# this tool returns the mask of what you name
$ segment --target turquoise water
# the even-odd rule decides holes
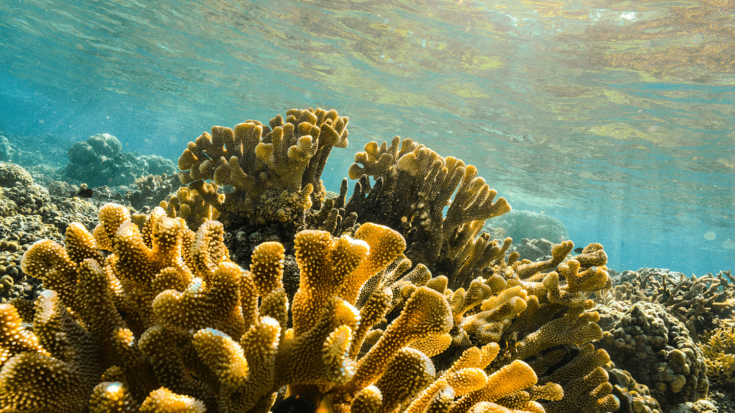
[[[620,2],[610,1],[258,1],[5,1],[0,2],[0,131],[16,134],[47,134],[79,141],[102,131],[118,136],[127,149],[176,159],[189,141],[215,124],[232,126],[247,119],[267,120],[291,107],[330,107],[349,117],[350,147],[334,151],[324,177],[326,187],[336,189],[355,155],[368,140],[389,140],[396,135],[420,141],[445,156],[452,155],[478,167],[481,175],[516,208],[546,213],[564,221],[575,244],[603,243],[610,257],[610,266],[619,270],[655,266],[699,275],[735,267],[735,212],[735,5],[721,1]],[[703,237],[709,231],[717,236],[711,241]]]

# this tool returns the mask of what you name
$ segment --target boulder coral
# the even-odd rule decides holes
[[[91,136],[86,141],[74,143],[68,151],[69,164],[65,168],[64,179],[74,183],[87,183],[89,187],[128,185],[133,183],[136,179],[149,174],[175,173],[175,165],[170,160],[157,156],[139,156],[135,153],[124,152],[122,143],[113,135],[104,133]]]
[[[614,357],[617,366],[626,369],[637,381],[648,385],[652,394],[664,409],[679,403],[693,402],[706,397],[709,387],[708,368],[706,360],[700,348],[693,340],[684,324],[666,311],[662,305],[644,302],[629,303],[625,302],[617,302],[614,306],[597,308],[604,316],[603,324],[604,332],[600,345]]]

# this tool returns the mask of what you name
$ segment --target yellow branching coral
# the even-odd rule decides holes
[[[530,334],[517,344],[515,357],[519,359],[524,359],[545,349],[554,346],[564,344],[573,344],[582,345],[592,341],[596,341],[602,338],[602,330],[595,322],[599,320],[599,314],[595,312],[591,313],[584,313],[577,309],[570,309],[565,313],[563,317],[550,321],[535,332]]]
[[[395,410],[401,404],[408,400],[435,380],[435,369],[430,359],[423,353],[414,349],[404,348],[395,354],[389,361],[385,372],[375,385],[379,390],[382,398],[380,409],[387,412]]]
[[[615,406],[603,365],[605,353],[588,351],[588,342],[599,339],[598,314],[591,311],[587,295],[609,286],[605,251],[595,243],[565,263],[574,245],[569,241],[554,246],[550,260],[537,263],[519,260],[517,252],[505,257],[513,240],[495,240],[481,231],[486,220],[506,213],[511,207],[478,176],[477,168],[408,140],[368,144],[350,169],[350,178],[360,178],[350,202],[346,202],[346,180],[338,197],[326,201],[320,177],[331,148],[347,146],[347,119],[330,110],[293,110],[266,125],[251,120],[231,128],[214,127],[189,144],[179,160],[180,178],[187,187],[147,215],[132,215],[124,206],[109,204],[100,209],[100,225],[91,233],[78,223],[68,226],[65,247],[46,240],[33,245],[23,257],[23,270],[42,280],[47,289],[30,310],[22,305],[0,306],[0,408],[9,411],[107,411],[194,412],[209,411],[266,413],[279,397],[313,395],[315,400],[332,402],[337,413],[542,411],[546,408],[603,410]],[[544,377],[541,372],[561,362],[556,347],[583,348],[583,356]],[[238,247],[231,259],[224,239]],[[242,228],[235,236],[224,229],[236,224]],[[294,293],[296,265],[299,278],[299,290]]]
[[[368,257],[362,262],[360,266],[351,273],[340,293],[341,297],[354,304],[363,285],[368,279],[384,268],[404,252],[406,246],[405,239],[397,232],[387,227],[370,223],[367,223],[360,226],[355,233],[356,239],[365,241],[370,247],[370,252]]]
[[[176,394],[165,388],[161,388],[149,394],[151,395],[145,400],[140,409],[140,413],[202,413],[206,412],[206,408],[202,402],[187,396]]]
[[[702,351],[707,368],[707,374],[709,381],[721,385],[726,385],[735,383],[735,328],[719,328],[712,331],[705,335],[703,342],[698,345]]]
[[[443,296],[432,290],[422,286],[412,294],[400,316],[392,323],[388,327],[379,340],[359,362],[355,375],[351,382],[345,386],[349,389],[355,389],[371,384],[381,375],[385,368],[384,361],[392,356],[399,350],[417,339],[425,338],[433,334],[443,334],[448,332],[452,326],[451,309]]]
[[[531,262],[522,262],[517,265],[515,269],[517,273],[518,278],[524,280],[530,278],[532,276],[557,267],[574,248],[574,244],[570,241],[564,241],[563,243],[553,245],[551,253],[552,257],[549,261]],[[606,264],[606,255],[605,257],[605,262],[600,265]]]
[[[77,264],[73,262],[64,248],[55,242],[50,240],[41,240],[34,244],[23,256],[21,263],[22,270],[27,274],[33,277],[44,280],[48,288],[52,289],[58,293],[64,302],[66,306],[74,310],[79,311],[81,305],[75,293],[77,278]]]
[[[565,397],[560,400],[551,401],[543,405],[548,413],[559,413],[571,411],[580,411],[596,413],[615,411],[620,407],[619,401],[612,393],[613,387],[608,380],[608,373],[603,367],[610,363],[610,358],[605,350],[596,350],[592,344],[588,344],[581,348],[580,354],[570,362],[540,380],[540,384],[548,384],[552,383],[563,386]]]
[[[326,192],[319,178],[333,147],[345,148],[348,144],[347,117],[341,117],[333,110],[312,109],[300,110],[288,110],[285,121],[280,115],[270,120],[270,128],[257,121],[249,121],[237,125],[234,129],[218,126],[213,127],[210,134],[205,132],[193,142],[190,142],[178,161],[181,182],[196,190],[201,198],[213,208],[233,215],[223,217],[226,224],[240,216],[246,216],[261,224],[268,222],[302,222],[304,210],[323,201]],[[202,180],[213,180],[216,185],[232,185],[236,190],[222,198],[207,194],[196,188],[202,186]]]
[[[0,326],[0,345],[6,360],[0,376],[0,405],[14,410],[97,411],[115,411],[128,408],[154,412],[219,410],[224,411],[266,411],[272,406],[278,389],[287,384],[291,393],[315,391],[330,394],[339,410],[353,407],[358,411],[389,411],[407,402],[433,381],[434,367],[427,355],[443,351],[453,322],[451,309],[443,293],[427,287],[412,288],[400,313],[361,358],[355,351],[391,305],[392,290],[386,287],[376,288],[359,310],[351,305],[365,280],[377,275],[402,253],[405,243],[393,230],[371,224],[357,230],[355,239],[345,236],[335,239],[327,232],[305,231],[296,235],[296,256],[302,272],[302,287],[293,301],[293,329],[288,329],[288,301],[282,286],[283,248],[279,243],[265,243],[256,248],[249,272],[229,261],[219,222],[207,221],[191,236],[184,221],[170,218],[160,209],[134,224],[119,205],[107,205],[95,236],[76,226],[69,231],[66,248],[42,240],[24,255],[24,266],[45,281],[58,277],[66,296],[49,289],[36,303],[32,332],[24,327],[14,305],[2,305],[6,322]],[[485,384],[485,376],[478,367],[467,366],[446,376],[447,390],[430,400],[431,406],[451,403],[457,397]],[[103,260],[94,243],[110,247],[111,254]]]
[[[575,259],[572,259],[558,267],[558,272],[551,272],[544,278],[543,283],[548,292],[549,301],[553,303],[563,304],[571,307],[582,306],[590,309],[593,305],[592,300],[587,300],[585,293],[602,290],[609,282],[609,277],[605,266],[590,268],[580,273],[580,262]],[[567,280],[566,286],[560,286],[559,274]]]
[[[207,221],[217,219],[220,214],[220,210],[225,198],[224,194],[218,194],[216,185],[207,183],[202,181],[197,181],[188,187],[179,188],[175,196],[173,196],[167,201],[161,201],[159,206],[165,210],[169,217],[175,218],[178,217],[184,219],[189,227],[194,230],[198,229],[200,225]]]
[[[293,308],[294,318],[293,322],[295,335],[299,335],[307,331],[315,324],[319,317],[325,300],[332,296],[336,296],[349,275],[368,254],[369,247],[367,243],[344,236],[338,239],[332,238],[331,234],[321,231],[303,231],[298,233],[295,240],[296,256],[300,271],[300,288],[294,297]]]
[[[0,325],[2,325],[0,332],[0,367],[11,357],[22,352],[37,352],[43,354],[48,354],[39,344],[36,336],[27,331],[23,327],[23,322],[14,306],[10,304],[0,304]]]
[[[398,153],[400,141],[400,137],[397,136],[393,138],[390,148],[385,141],[379,147],[377,142],[369,142],[364,146],[365,152],[360,152],[355,155],[355,162],[349,169],[348,176],[352,179],[358,179],[363,175],[368,175],[376,178],[387,174],[390,168],[398,158]],[[404,140],[404,148],[401,152],[402,156],[410,147]]]
[[[254,283],[258,295],[264,297],[277,288],[283,288],[282,275],[283,275],[284,249],[281,243],[273,242],[266,242],[256,247],[252,255],[250,269],[250,273]]]
[[[505,328],[511,324],[511,320],[526,309],[527,294],[519,285],[502,291],[500,294],[488,298],[482,301],[479,312],[470,316],[463,318],[460,324],[463,330],[474,337],[482,344],[499,341]]]
[[[482,178],[477,177],[477,168],[452,157],[444,158],[432,150],[409,139],[400,140],[397,136],[389,147],[385,142],[379,148],[377,142],[370,142],[365,147],[365,151],[357,154],[349,172],[352,179],[359,179],[352,197],[345,207],[346,213],[357,212],[358,223],[372,221],[400,229],[408,242],[407,256],[426,264],[433,264],[443,257],[453,259],[456,255],[469,256],[471,262],[496,260],[499,250],[487,247],[490,239],[475,240],[486,219],[497,217],[511,210],[504,198],[495,199],[497,192],[489,187]],[[464,275],[471,270],[472,264],[463,267],[464,259],[460,259],[456,264],[456,271]],[[371,190],[368,175],[376,178],[375,187]],[[481,244],[475,247],[465,247],[469,241]]]
[[[491,402],[496,401],[501,398],[530,387],[536,384],[537,378],[533,370],[525,363],[517,360],[488,376],[486,384],[481,388],[471,392],[454,403],[449,411],[451,413],[455,413],[467,411],[474,405],[481,402]]]
[[[13,361],[0,380],[7,390],[0,398],[3,406],[16,406],[22,399],[43,409],[44,403],[55,403],[59,400],[29,395],[27,388],[13,385],[13,378],[35,365],[42,369],[61,369],[67,373],[57,375],[59,388],[74,388],[57,411],[78,411],[89,402],[89,394],[107,369],[106,376],[124,379],[133,397],[144,396],[157,387],[156,380],[144,375],[155,370],[138,348],[134,335],[149,331],[154,322],[153,298],[167,288],[185,288],[194,279],[182,256],[184,232],[188,230],[179,221],[166,217],[162,210],[156,209],[142,225],[142,234],[137,224],[132,223],[127,209],[113,203],[100,209],[100,224],[92,235],[77,223],[67,229],[66,248],[47,240],[38,241],[24,255],[22,264],[29,273],[43,280],[46,286],[58,288],[44,292],[37,302],[35,314],[32,318],[33,333],[23,329],[13,332],[11,322],[2,327],[3,333],[12,333],[15,339],[2,345],[6,354],[28,357],[32,348],[27,345],[25,351],[17,352],[19,337],[28,337],[30,343],[38,343],[34,353],[44,357],[33,359],[12,357],[8,362]],[[201,245],[193,254],[213,265],[227,265],[216,237],[200,234],[212,230],[211,225],[200,230],[199,238],[213,241]],[[103,260],[96,245],[108,247],[113,253]],[[220,319],[231,329],[238,327],[227,314]],[[208,287],[217,289],[215,276]],[[13,307],[7,317],[17,317]],[[194,275],[202,277],[208,274],[196,271]],[[108,399],[99,394],[100,403]],[[240,304],[236,299],[232,306],[236,307]],[[77,322],[84,319],[84,328]],[[221,313],[223,307],[215,307]]]
[[[487,267],[490,271],[472,281],[467,289],[461,288],[454,291],[447,288],[446,277],[432,278],[427,269],[417,276],[412,271],[399,278],[411,265],[408,259],[392,264],[376,285],[386,285],[397,295],[411,294],[421,286],[433,286],[447,298],[452,312],[453,326],[449,334],[448,355],[468,346],[486,344],[495,346],[491,371],[504,368],[516,361],[529,360],[547,349],[557,346],[581,346],[601,338],[602,332],[597,323],[600,314],[587,311],[587,293],[604,288],[610,281],[604,266],[606,258],[601,249],[596,249],[598,258],[594,263],[601,266],[582,269],[578,261],[570,260],[558,267],[574,246],[569,242],[556,245],[552,259],[536,265],[514,261],[513,257],[497,260]],[[543,409],[537,400],[563,400],[561,386],[547,387],[539,386],[503,396],[493,402],[507,408],[534,411]],[[416,347],[428,346],[426,351],[433,352],[432,340],[445,339],[437,336],[417,342]],[[575,403],[575,399],[585,397],[583,391],[570,396],[563,403]],[[448,395],[437,388],[436,396],[440,399]],[[439,360],[443,363],[450,361],[440,352]],[[502,344],[503,351],[497,359],[499,348],[496,343]],[[558,270],[546,274],[537,271],[554,269]],[[396,309],[406,305],[398,300]],[[557,282],[553,285],[547,281],[552,278]],[[393,309],[386,317],[392,320]],[[363,298],[357,302],[368,302]],[[522,272],[526,278],[519,277]]]

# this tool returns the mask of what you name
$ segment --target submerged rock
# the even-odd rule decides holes
[[[134,153],[124,152],[122,144],[115,136],[108,134],[98,134],[91,137],[84,142],[77,142],[72,145],[67,154],[70,162],[67,166],[64,175],[65,180],[78,184],[87,183],[90,188],[100,187],[105,185],[109,186],[130,185],[138,178],[150,174],[175,173],[176,169],[172,161],[158,156],[138,156]]]
[[[558,219],[548,215],[527,211],[521,211],[513,210],[499,217],[495,218],[491,221],[493,228],[503,228],[505,236],[510,237],[518,244],[523,239],[538,239],[542,238],[550,241],[554,243],[558,243],[569,239],[568,231],[562,222]]]

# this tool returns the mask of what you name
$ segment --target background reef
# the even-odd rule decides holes
[[[729,408],[722,396],[733,385],[732,280],[729,272],[692,278],[651,268],[617,273],[607,268],[608,255],[597,242],[576,249],[561,225],[548,217],[515,213],[473,166],[407,138],[367,143],[347,172],[338,192],[329,192],[320,179],[332,150],[348,147],[348,119],[331,109],[291,110],[264,123],[250,119],[231,128],[216,126],[187,145],[178,161],[178,175],[170,175],[166,162],[126,153],[112,135],[96,135],[71,147],[63,176],[118,177],[138,188],[124,192],[95,187],[91,198],[80,198],[74,183],[50,180],[48,189],[35,183],[32,175],[16,164],[0,163],[2,225],[0,313],[0,407],[7,412],[147,411],[152,412],[265,412],[292,395],[315,395],[314,403],[330,403],[335,412],[623,412],[715,411]],[[520,231],[531,223],[549,240]],[[514,245],[510,234],[526,237]],[[718,398],[707,400],[711,387]]]

